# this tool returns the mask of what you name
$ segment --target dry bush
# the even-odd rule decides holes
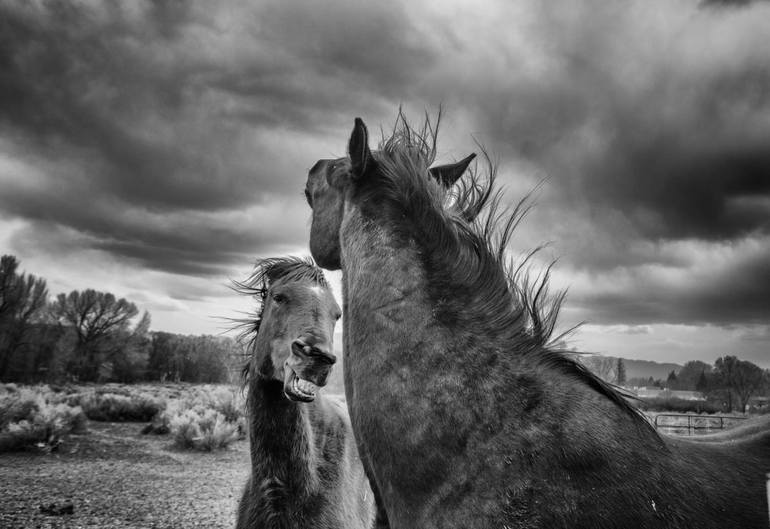
[[[124,395],[112,393],[95,392],[75,397],[75,401],[82,407],[87,417],[91,420],[109,422],[148,422],[165,408],[165,402],[147,394],[134,394]]]
[[[183,448],[207,451],[224,448],[239,438],[238,425],[234,423],[226,421],[225,417],[220,413],[211,409],[187,409],[170,419],[170,428],[176,445]]]
[[[238,389],[222,386],[205,385],[205,386],[190,387],[182,397],[168,401],[166,408],[155,417],[152,423],[144,429],[143,433],[164,434],[173,433],[176,444],[181,447],[205,450],[224,447],[234,440],[246,438],[245,402],[243,395]]]
[[[11,391],[0,391],[0,452],[16,451],[35,448],[47,451],[55,450],[67,434],[85,432],[87,428],[87,419],[81,408],[57,401],[56,396],[47,386],[39,386],[35,388],[15,388]]]
[[[646,411],[685,413],[717,413],[722,410],[713,403],[701,401],[690,401],[672,397],[664,398],[652,398],[640,399],[637,404],[640,409]]]

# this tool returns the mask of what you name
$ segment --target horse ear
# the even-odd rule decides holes
[[[464,173],[471,162],[477,155],[473,153],[462,160],[453,164],[443,165],[428,169],[432,176],[442,185],[447,188],[451,187]]]
[[[351,162],[351,173],[354,180],[361,178],[373,165],[373,157],[368,145],[368,131],[363,121],[359,118],[355,118],[354,128],[349,141],[348,151]]]

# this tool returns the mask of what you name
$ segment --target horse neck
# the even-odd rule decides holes
[[[389,330],[397,334],[409,333],[415,336],[423,336],[440,349],[440,342],[468,342],[481,345],[487,352],[509,348],[511,337],[522,331],[523,320],[500,321],[514,301],[513,297],[492,299],[481,294],[477,284],[484,282],[486,290],[499,294],[508,290],[507,279],[503,270],[480,278],[474,277],[476,250],[459,248],[456,255],[442,255],[435,259],[430,256],[436,249],[436,234],[423,232],[418,222],[403,224],[413,224],[414,233],[405,233],[404,225],[394,229],[392,222],[393,214],[373,215],[348,202],[341,230],[341,240],[343,284],[344,326],[355,334],[360,330],[361,321],[378,314],[393,320],[393,325],[378,328],[377,340],[383,344],[389,341],[381,332]],[[441,280],[429,281],[426,266],[434,267],[430,276]]]
[[[309,493],[318,486],[312,426],[310,418],[310,407],[317,403],[299,404],[286,398],[282,390],[282,385],[276,381],[267,381],[258,377],[249,386],[249,404],[250,420],[249,431],[251,448],[252,476],[256,483],[275,482],[299,495]]]
[[[484,321],[485,316],[470,309],[464,315],[462,307],[478,302],[479,293],[460,285],[444,287],[458,295],[448,301],[432,299],[419,247],[413,238],[410,243],[390,229],[387,219],[363,214],[360,209],[349,205],[342,225],[341,238],[343,281],[345,364],[348,399],[352,406],[379,406],[391,397],[403,409],[424,400],[423,385],[442,385],[449,382],[477,380],[480,372],[486,373],[483,390],[479,385],[479,399],[486,399],[490,395],[506,395],[503,399],[493,398],[487,407],[491,416],[509,416],[523,428],[532,417],[529,412],[536,407],[574,410],[566,413],[581,414],[569,401],[590,402],[593,408],[607,412],[592,414],[609,435],[621,435],[623,430],[644,428],[623,409],[564,367],[555,352],[552,357],[521,337],[522,322],[506,325]],[[455,304],[454,322],[437,324],[436,315],[442,303]],[[414,402],[404,402],[405,392],[414,392]],[[415,409],[413,415],[419,417],[425,410]],[[365,397],[355,385],[366,389]],[[355,391],[359,396],[354,400],[350,400]],[[520,403],[520,410],[510,404]],[[554,423],[555,430],[563,427]],[[512,304],[513,298],[503,300]],[[497,410],[498,402],[505,404]]]

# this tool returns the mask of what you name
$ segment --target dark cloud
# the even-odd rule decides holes
[[[634,2],[619,4],[588,0],[566,6],[541,3],[524,12],[512,4],[496,4],[490,15],[472,14],[498,49],[467,34],[467,25],[453,26],[446,46],[455,55],[421,86],[425,94],[441,94],[451,82],[455,89],[447,105],[460,107],[470,123],[469,130],[501,158],[504,180],[547,178],[544,191],[525,228],[527,241],[549,242],[564,271],[564,286],[591,276],[591,289],[572,289],[569,302],[588,321],[606,323],[714,323],[720,325],[766,321],[770,311],[768,266],[770,253],[748,251],[749,245],[767,246],[770,229],[770,93],[765,89],[770,83],[770,5],[761,1],[737,10],[701,9],[697,2]],[[717,249],[731,258],[704,265],[715,257],[703,248]],[[697,253],[667,251],[671,245],[697,248]],[[506,166],[525,167],[529,174],[505,173]]]
[[[46,193],[9,189],[0,196],[0,209],[9,214],[28,220],[27,229],[16,234],[15,239],[17,247],[24,247],[32,240],[42,238],[50,244],[49,234],[57,228],[65,227],[79,234],[76,244],[82,249],[90,248],[105,251],[117,259],[130,259],[147,268],[181,274],[198,275],[212,275],[221,274],[234,265],[250,262],[258,249],[283,245],[288,241],[300,241],[305,231],[305,219],[303,215],[290,222],[281,221],[284,210],[300,210],[304,199],[297,194],[296,199],[281,199],[277,205],[234,213],[213,212],[155,212],[142,208],[127,208],[122,203],[93,201],[93,197],[79,195],[77,191],[53,189]]]
[[[208,5],[140,3],[132,6],[46,3],[5,5],[0,16],[0,61],[3,71],[0,86],[0,120],[8,134],[30,141],[47,156],[57,155],[100,166],[91,179],[91,192],[101,190],[129,202],[164,208],[217,209],[259,200],[258,190],[287,191],[287,186],[268,169],[275,156],[264,143],[247,147],[256,127],[320,132],[337,112],[350,108],[345,118],[366,107],[382,103],[382,97],[409,83],[429,60],[430,53],[417,45],[405,16],[396,5],[368,8],[341,2],[327,3],[321,11],[312,3],[265,3],[227,17],[227,9],[211,12]],[[374,39],[378,46],[365,45]]]
[[[26,150],[34,150],[41,156],[77,163],[88,173],[89,194],[105,193],[129,202],[169,208],[220,208],[248,200],[255,195],[247,172],[236,163],[226,171],[221,170],[216,160],[227,153],[224,142],[231,138],[210,136],[212,150],[201,149],[203,136],[185,132],[189,118],[186,112],[194,104],[195,74],[204,66],[180,57],[168,57],[162,52],[180,45],[173,39],[185,24],[184,16],[172,23],[169,11],[152,5],[138,17],[114,4],[88,6],[84,4],[46,3],[40,4],[5,4],[0,17],[0,64],[4,65],[0,93],[0,120],[8,136],[17,138]],[[226,179],[238,192],[213,184]]]
[[[348,127],[353,116],[365,109],[396,107],[385,101],[414,80],[433,53],[420,45],[404,11],[399,5],[365,6],[335,1],[324,4],[269,2],[215,8],[208,3],[142,2],[131,4],[3,4],[0,8],[0,134],[7,140],[0,153],[20,161],[41,181],[34,186],[24,185],[27,174],[0,174],[17,185],[6,185],[0,201],[0,212],[30,221],[32,230],[63,226],[87,235],[79,243],[152,268],[183,274],[216,274],[247,255],[281,246],[302,244],[307,214],[287,216],[283,225],[258,217],[259,226],[227,226],[214,215],[280,202],[304,213],[300,193],[311,158],[328,155],[329,145],[342,152],[345,141],[324,142],[330,128]],[[173,222],[164,221],[163,214],[175,216]],[[206,211],[213,217],[195,219]]]
[[[671,51],[660,45],[660,54],[649,58],[650,45],[637,42],[640,30],[624,35],[634,10],[591,12],[590,18],[548,20],[548,30],[538,34],[555,40],[551,45],[560,61],[547,85],[538,77],[518,77],[510,86],[510,104],[500,106],[503,96],[478,100],[478,123],[496,143],[505,137],[511,142],[503,148],[514,155],[535,161],[563,193],[562,202],[586,202],[593,208],[609,208],[622,211],[642,238],[693,238],[722,240],[770,230],[770,208],[756,206],[756,199],[770,199],[770,93],[764,88],[770,84],[770,54],[762,43],[770,39],[770,24],[759,31],[752,24],[720,23],[716,15],[706,15],[674,26],[685,35],[673,43],[682,46],[704,45],[702,53]],[[726,52],[714,49],[708,31],[739,32],[743,26],[752,36],[739,39],[732,60],[711,59],[708,54]],[[770,21],[770,10],[763,6],[757,15]],[[633,73],[634,62],[642,72]]]
[[[638,324],[687,324],[691,325],[714,324],[726,326],[742,324],[764,324],[770,320],[770,239],[756,240],[749,239],[739,243],[728,243],[715,248],[702,243],[682,243],[678,251],[689,255],[689,264],[677,267],[643,266],[620,268],[602,275],[594,275],[571,292],[572,303],[581,308],[583,317],[588,313],[590,321],[606,324],[619,324],[631,322]]]
[[[744,7],[756,2],[768,1],[766,0],[702,0],[701,3],[702,6],[707,8],[722,7]]]
[[[502,180],[518,190],[547,176],[547,183],[521,238],[534,245],[547,241],[575,284],[569,303],[586,319],[598,323],[708,322],[726,325],[770,316],[767,243],[770,232],[770,38],[770,5],[765,2],[634,1],[625,3],[588,0],[566,4],[493,1],[484,5],[418,3],[283,2],[268,0],[220,5],[207,2],[65,3],[1,3],[0,16],[0,215],[22,225],[10,239],[17,249],[56,253],[66,244],[153,270],[209,279],[262,255],[305,246],[309,213],[300,196],[305,173],[316,158],[343,154],[353,116],[363,116],[372,129],[391,124],[399,103],[416,112],[443,103],[448,115],[439,156],[464,157],[476,137],[500,159]],[[173,297],[183,300],[188,284],[179,284]]]
[[[572,288],[568,302],[582,318],[597,323],[714,323],[719,325],[767,321],[770,311],[770,253],[749,251],[751,245],[767,247],[770,230],[770,93],[765,89],[770,83],[770,6],[761,2],[739,10],[699,10],[697,3],[633,2],[623,6],[588,0],[568,7],[542,4],[520,25],[522,52],[509,48],[497,55],[477,56],[470,38],[456,37],[464,42],[453,71],[467,67],[485,74],[468,83],[460,78],[454,103],[463,106],[478,137],[503,158],[502,169],[513,160],[525,160],[536,178],[547,177],[546,188],[525,228],[529,241],[551,241],[553,253],[560,258],[565,287],[590,276],[590,288]],[[506,7],[495,18],[515,20],[515,7]],[[670,244],[693,249],[693,253],[667,251]],[[731,258],[720,260],[703,248],[717,249]],[[492,34],[502,23],[484,19]]]

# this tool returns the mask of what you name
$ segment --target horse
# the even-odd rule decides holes
[[[254,272],[247,281],[235,283],[237,291],[257,298],[259,304],[255,317],[248,323],[249,359],[243,370],[244,384],[247,389],[251,469],[238,509],[237,529],[265,528],[274,529],[370,529],[374,519],[374,500],[358,454],[345,404],[339,399],[318,392],[326,383],[336,358],[332,352],[334,328],[341,312],[322,270],[310,261],[296,258],[272,258],[258,261]]]
[[[767,527],[767,507],[764,496],[765,472],[770,470],[770,431],[733,443],[700,443],[661,436],[621,394],[557,347],[554,331],[563,294],[548,294],[548,269],[535,276],[531,265],[513,266],[503,250],[527,207],[524,201],[507,213],[501,208],[494,167],[487,155],[487,170],[455,171],[450,179],[433,178],[429,168],[435,156],[436,128],[429,124],[417,130],[400,114],[395,128],[374,153],[370,148],[367,127],[356,117],[346,157],[318,160],[309,171],[304,193],[312,210],[309,245],[314,258],[321,267],[342,271],[345,393],[354,433],[378,506],[378,528],[682,528]]]

